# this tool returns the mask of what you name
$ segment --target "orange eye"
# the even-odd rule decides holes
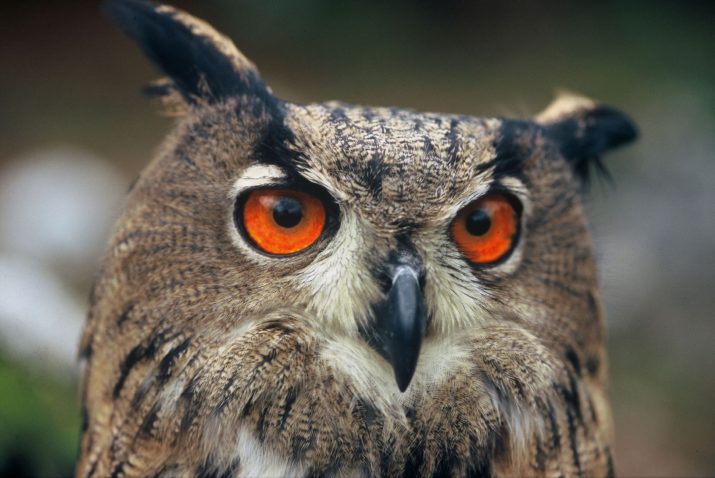
[[[505,257],[512,250],[519,228],[519,221],[518,214],[513,201],[500,194],[490,194],[468,205],[459,212],[451,226],[451,232],[453,239],[460,250],[472,263],[482,265],[494,263]]]
[[[239,220],[246,234],[257,247],[268,254],[279,255],[286,255],[298,252],[312,245],[320,236],[326,223],[326,211],[323,202],[313,195],[300,191],[285,189],[258,189],[249,192],[243,204]]]

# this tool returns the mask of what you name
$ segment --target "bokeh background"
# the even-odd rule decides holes
[[[621,476],[702,476],[715,474],[715,130],[715,2],[602,1],[598,2],[464,1],[207,0],[174,2],[220,27],[256,63],[279,97],[301,102],[339,99],[351,102],[480,115],[531,116],[545,106],[559,88],[579,92],[621,107],[635,118],[642,131],[640,143],[606,157],[616,183],[597,183],[587,197],[608,316],[613,402],[617,430],[616,469]],[[134,46],[101,16],[96,1],[2,1],[0,13],[0,476],[70,476],[77,448],[79,421],[75,352],[86,307],[88,290],[112,222],[121,210],[125,190],[171,126],[138,91],[158,75]]]

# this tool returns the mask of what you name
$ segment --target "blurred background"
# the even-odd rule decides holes
[[[642,130],[638,144],[606,157],[616,184],[596,183],[587,197],[608,317],[613,402],[616,425],[616,471],[622,476],[703,476],[715,474],[715,159],[715,2],[602,1],[598,2],[462,1],[206,0],[174,3],[206,19],[233,38],[241,50],[255,62],[278,96],[298,102],[332,100],[478,115],[530,117],[544,107],[560,88],[582,93],[629,111]],[[0,476],[71,476],[78,440],[79,416],[75,354],[91,281],[110,228],[121,209],[126,187],[148,160],[171,125],[138,91],[158,74],[127,39],[100,15],[96,1],[24,1],[0,5],[0,464]]]

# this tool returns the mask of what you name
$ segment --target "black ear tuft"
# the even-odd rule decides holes
[[[631,119],[619,110],[608,106],[596,104],[588,99],[576,97],[561,97],[536,118],[544,126],[547,137],[557,144],[562,154],[569,163],[584,185],[588,185],[592,165],[601,174],[610,177],[601,159],[602,155],[607,151],[634,141],[638,135],[637,128]]]
[[[129,36],[137,42],[149,59],[165,73],[187,102],[192,103],[203,101],[211,103],[230,96],[250,95],[265,98],[272,96],[255,68],[235,47],[232,42],[201,21],[185,13],[167,6],[157,5],[141,0],[108,0],[103,3],[103,11]]]

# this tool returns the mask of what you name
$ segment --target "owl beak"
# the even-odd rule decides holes
[[[426,330],[426,312],[418,273],[414,266],[397,263],[394,268],[392,274],[392,282],[386,297],[382,302],[375,307],[375,313],[377,320],[372,331],[368,335],[368,340],[392,366],[399,390],[403,392],[408,388],[415,371],[423,338]]]

